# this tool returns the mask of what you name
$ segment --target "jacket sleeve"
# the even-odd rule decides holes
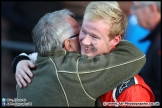
[[[15,57],[12,62],[12,68],[15,75],[16,69],[16,67],[19,61],[24,60],[30,60],[30,58],[26,55],[19,55]]]
[[[95,57],[82,56],[78,59],[76,69],[77,67],[77,73],[80,83],[81,84],[84,91],[89,97],[95,100],[96,98],[113,89],[119,85],[123,82],[133,77],[140,72],[146,61],[145,55],[135,46],[131,43],[127,41],[123,40],[117,45],[117,46],[114,50],[107,54],[101,55],[99,55]]]
[[[30,60],[35,63],[35,62],[37,58],[37,54],[39,53],[33,53],[28,55],[25,53],[21,53],[21,54],[15,57],[12,62],[12,68],[15,75],[16,69],[16,67],[19,61],[24,60]]]

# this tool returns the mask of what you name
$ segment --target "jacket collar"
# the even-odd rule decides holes
[[[56,50],[58,51],[53,51],[49,53],[43,54],[39,54],[38,52],[38,55],[43,57],[54,56],[59,56],[66,55],[66,52],[68,51],[64,50]]]
[[[160,32],[161,28],[161,20],[152,32],[151,30],[151,33],[143,39],[140,40],[140,42],[143,42],[147,40],[153,41],[156,37],[159,32]]]

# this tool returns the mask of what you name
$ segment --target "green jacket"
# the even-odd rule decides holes
[[[53,52],[47,55],[38,55],[36,62],[37,69],[33,70],[34,76],[31,83],[26,88],[20,89],[17,84],[17,98],[20,99],[25,98],[26,102],[31,102],[33,106],[87,106],[95,106],[95,100],[100,96],[113,89],[119,85],[123,82],[129,79],[138,74],[144,65],[146,61],[145,55],[136,47],[128,41],[121,41],[118,45],[114,50],[107,54],[99,55],[95,57],[90,57],[74,52],[68,52],[64,50],[56,51],[58,52]]]

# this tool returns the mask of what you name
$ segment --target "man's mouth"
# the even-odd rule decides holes
[[[94,50],[94,48],[90,47],[84,47],[84,52],[87,53],[92,53]]]

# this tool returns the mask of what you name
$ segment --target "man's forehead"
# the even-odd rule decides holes
[[[91,35],[100,35],[101,34],[100,31],[99,31],[95,28],[91,26],[87,25],[83,25],[81,26],[82,30]]]
[[[80,25],[78,23],[73,17],[69,16],[65,18],[71,27],[75,29],[80,29]]]
[[[102,20],[98,21],[100,20],[97,21],[99,22],[95,21],[84,20],[82,25],[82,29],[89,33],[99,35],[105,35],[102,33],[107,33],[108,32],[110,28],[107,23]]]
[[[65,19],[71,24],[73,24],[78,25],[77,21],[72,17],[71,16],[67,16]]]

